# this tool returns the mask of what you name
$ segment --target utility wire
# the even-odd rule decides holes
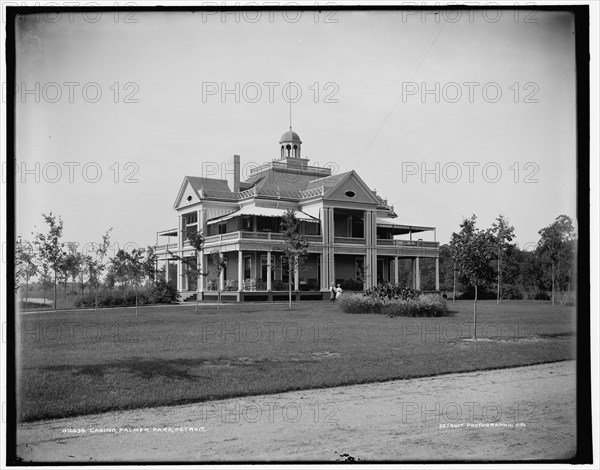
[[[382,129],[400,101],[402,97],[402,92],[398,97],[373,136],[358,161],[354,166],[354,170],[366,155],[374,142],[378,136]],[[411,75],[408,81],[412,81],[412,80],[416,74],[427,57],[433,46],[437,40],[443,30],[446,23],[442,21],[442,25],[431,42],[429,46],[420,60],[415,69]]]

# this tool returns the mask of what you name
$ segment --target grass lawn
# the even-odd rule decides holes
[[[453,316],[445,318],[390,318],[380,315],[345,314],[329,302],[297,302],[292,312],[283,304],[227,304],[217,310],[215,306],[201,305],[201,313],[194,313],[194,305],[176,306],[140,307],[138,316],[129,308],[89,311],[41,312],[20,314],[17,321],[17,351],[18,419],[22,422],[105,411],[196,402],[220,398],[333,386],[575,359],[575,307],[551,306],[549,302],[509,301],[498,307],[494,301],[479,301],[478,342],[464,340],[471,337],[472,301],[449,303]]]

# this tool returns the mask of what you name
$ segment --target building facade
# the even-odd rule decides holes
[[[247,180],[241,181],[241,164],[239,155],[234,156],[233,181],[201,177],[185,176],[174,204],[178,222],[177,228],[157,232],[156,252],[159,270],[167,281],[175,283],[183,299],[215,299],[220,288],[224,300],[248,301],[286,300],[290,281],[296,299],[329,299],[331,283],[341,284],[343,289],[361,291],[383,282],[404,282],[421,291],[421,260],[428,259],[435,263],[435,284],[429,290],[439,290],[439,244],[435,240],[435,228],[403,224],[399,221],[393,207],[366,184],[355,171],[333,174],[331,169],[309,165],[309,159],[301,157],[302,140],[291,128],[279,140],[279,158],[251,169]],[[283,254],[282,214],[289,208],[293,208],[309,243],[308,255],[290,277]],[[204,237],[203,249],[199,254],[189,241],[187,235],[201,230]],[[400,279],[399,265],[408,261],[410,268],[410,279]],[[435,241],[412,240],[413,234],[432,232]],[[217,263],[220,258],[224,261],[220,274]],[[399,235],[409,235],[409,240],[395,239]]]

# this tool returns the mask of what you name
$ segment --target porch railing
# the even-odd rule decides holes
[[[365,246],[366,242],[365,238],[344,237],[334,237],[334,241],[335,243],[346,244],[361,244]]]

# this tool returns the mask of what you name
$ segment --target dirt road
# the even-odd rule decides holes
[[[344,460],[375,461],[380,460],[409,461],[566,459],[573,455],[576,447],[575,394],[575,363],[570,361],[542,365],[405,380],[223,400],[198,404],[110,413],[24,424],[18,427],[18,454],[24,462],[179,461],[329,461]]]

